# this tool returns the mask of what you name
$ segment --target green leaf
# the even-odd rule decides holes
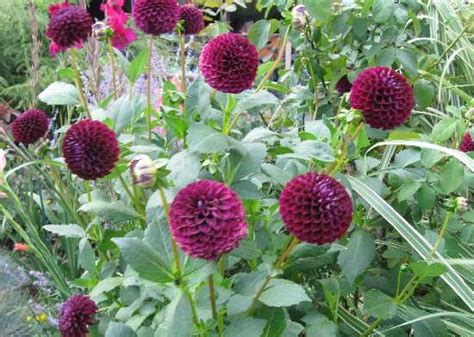
[[[79,105],[80,101],[78,92],[75,86],[68,83],[62,82],[54,82],[51,84],[38,95],[38,98],[43,102],[49,105]]]
[[[306,336],[317,337],[338,337],[338,328],[337,324],[330,320],[325,316],[321,314],[317,313],[311,313],[306,315],[303,319],[307,326],[306,332],[307,332]]]
[[[119,247],[126,262],[136,271],[137,271],[142,278],[159,283],[163,283],[172,282],[174,279],[173,274],[157,252],[151,247],[148,244],[137,238],[115,238],[111,240]]]
[[[275,132],[268,129],[266,128],[260,127],[258,128],[252,129],[244,138],[241,142],[258,142],[264,140],[265,140],[276,134]]]
[[[462,166],[455,160],[452,158],[444,165],[440,174],[440,184],[444,191],[448,194],[453,192],[461,186],[464,180],[464,171]]]
[[[104,293],[108,292],[123,284],[124,278],[122,277],[109,277],[99,282],[92,290],[89,294],[90,296],[94,301],[98,301],[100,295]]]
[[[332,148],[329,144],[316,140],[310,140],[299,143],[294,149],[295,152],[286,154],[280,155],[280,157],[285,158],[289,158],[308,159],[312,157],[318,160],[325,162],[334,162],[335,160],[334,152]]]
[[[201,169],[201,163],[199,154],[195,153],[191,153],[186,150],[179,152],[172,157],[171,158],[167,166],[167,168],[171,171],[168,177],[172,180],[177,188],[183,187],[188,184],[195,181],[198,177],[199,173]]]
[[[79,265],[90,273],[93,274],[95,273],[95,253],[91,245],[87,239],[88,238],[82,238],[79,243],[79,247],[78,262]]]
[[[210,94],[211,90],[209,86],[204,83],[203,79],[200,75],[188,88],[187,97],[185,103],[185,111],[187,115],[189,121],[194,115],[198,114],[202,117],[206,115],[209,111],[211,106],[210,101]]]
[[[242,179],[248,176],[253,175],[259,172],[260,166],[264,161],[267,153],[265,144],[261,143],[242,143],[238,150],[234,149],[231,151],[231,155],[229,157],[229,162],[233,172],[233,181],[237,181]]]
[[[247,317],[239,319],[234,319],[225,331],[224,337],[244,337],[257,336],[261,336],[267,323],[264,319],[258,319]]]
[[[227,303],[227,311],[228,315],[233,315],[245,312],[249,309],[252,303],[253,299],[253,297],[249,296],[245,296],[240,294],[236,294],[231,297]]]
[[[127,77],[128,78],[130,78],[130,63],[128,60],[121,51],[115,48],[112,49],[117,57],[118,63],[121,69]]]
[[[180,292],[164,309],[164,320],[158,327],[155,333],[155,337],[187,337],[192,336],[192,314],[191,307],[184,294]]]
[[[413,179],[406,179],[401,186],[399,191],[398,194],[397,200],[400,202],[407,200],[413,196],[418,190],[421,186],[422,184],[419,182]]]
[[[93,202],[85,204],[79,208],[79,211],[88,212],[92,213],[99,217],[109,221],[113,223],[121,223],[138,218],[139,214],[132,208],[131,208],[121,201],[115,201],[111,202],[105,201],[93,201]]]
[[[71,238],[86,238],[86,232],[79,226],[74,224],[70,224],[68,225],[47,225],[43,226],[43,229],[57,235],[66,237]]]
[[[267,43],[268,41],[271,29],[271,22],[266,20],[261,20],[253,24],[248,33],[248,37],[251,42],[256,46],[258,50],[262,49]]]
[[[263,172],[269,176],[273,181],[282,185],[286,184],[292,178],[292,174],[272,164],[264,163],[261,167]]]
[[[394,16],[395,6],[393,1],[391,0],[375,0],[375,2],[372,7],[373,19],[376,23],[385,24],[389,22]]]
[[[262,91],[251,93],[253,94],[245,95],[239,99],[233,111],[238,113],[245,112],[258,107],[266,106],[271,105],[276,105],[280,103],[277,97],[267,91],[262,90]]]
[[[107,330],[105,334],[105,337],[136,337],[136,335],[132,328],[125,324],[124,323],[110,322],[108,326]]]
[[[260,310],[259,309],[258,318],[266,319],[267,323],[264,329],[264,331],[261,337],[274,337],[281,336],[285,330],[287,325],[287,321],[284,308],[271,308],[265,307]]]
[[[444,142],[448,140],[454,133],[456,130],[458,123],[458,119],[450,118],[445,118],[435,125],[431,133],[431,139],[436,142]]]
[[[260,297],[260,301],[266,305],[272,307],[286,307],[298,304],[304,301],[311,301],[311,300],[302,286],[288,280],[280,279],[273,279],[268,287],[262,294]]]
[[[332,6],[332,2],[329,0],[303,0],[303,4],[305,5],[306,9],[311,16],[321,23],[325,23],[330,20],[333,12]]]
[[[424,109],[432,104],[435,94],[435,90],[432,84],[428,80],[420,79],[415,82],[414,87],[414,94],[416,103],[420,109]]]
[[[420,278],[421,282],[431,278],[440,276],[445,273],[446,273],[447,269],[443,264],[435,262],[433,263],[429,263],[425,261],[418,261],[409,265],[415,275],[416,275]]]
[[[412,226],[384,200],[376,193],[355,177],[345,176],[351,184],[354,191],[358,194],[376,211],[389,223],[395,228],[398,232],[419,255],[423,258],[430,256],[433,249],[432,245]],[[474,310],[474,296],[473,292],[456,270],[445,260],[441,254],[434,252],[433,257],[442,263],[449,270],[441,276],[449,286],[471,310]]]
[[[320,280],[321,285],[323,289],[323,292],[332,314],[335,319],[337,319],[337,309],[339,305],[339,301],[341,293],[340,290],[339,283],[337,279],[333,277]]]
[[[150,223],[147,227],[144,234],[144,242],[154,249],[154,250],[162,259],[165,264],[169,266],[173,263],[174,259],[172,248],[172,240],[168,225],[165,223],[160,223],[156,220]]]
[[[144,48],[132,61],[130,65],[129,74],[129,79],[131,83],[135,83],[136,81],[140,76],[140,75],[144,73],[147,63],[149,55],[149,48]]]
[[[146,103],[143,97],[139,96],[133,97],[131,101],[127,96],[123,96],[118,99],[111,104],[107,109],[103,115],[99,116],[93,113],[93,117],[99,117],[99,119],[104,120],[107,118],[113,122],[113,128],[116,133],[119,134],[126,128],[131,125],[135,117],[142,113],[146,107]]]
[[[389,296],[377,289],[372,289],[365,293],[364,302],[364,311],[368,314],[374,317],[382,319],[387,319],[391,318],[395,316],[397,312],[397,307],[393,298]]]
[[[194,124],[189,129],[187,138],[189,146],[189,151],[193,152],[204,153],[218,152],[225,151],[229,146],[229,142],[228,137],[206,125]]]
[[[352,235],[350,239],[346,250],[341,251],[338,257],[338,262],[344,274],[350,283],[353,283],[357,276],[364,272],[374,258],[376,254],[375,244],[373,239],[367,231],[360,230],[356,230]]]
[[[417,71],[417,59],[415,50],[404,48],[402,49],[398,49],[397,52],[397,58],[401,65],[403,66],[404,70],[412,76],[416,75]]]
[[[424,184],[421,187],[415,194],[415,198],[417,202],[420,207],[426,210],[430,210],[431,209],[435,206],[436,198],[436,194],[434,190],[430,187],[429,186]]]

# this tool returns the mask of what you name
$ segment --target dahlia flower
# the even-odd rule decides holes
[[[338,92],[341,97],[344,93],[349,92],[351,91],[352,85],[348,79],[347,75],[343,75],[339,80],[336,85],[336,89]]]
[[[47,133],[49,126],[49,120],[46,114],[42,110],[36,109],[32,109],[23,113],[15,119],[12,125],[12,131],[14,139],[18,142],[26,145],[35,143],[37,141]]]
[[[322,174],[312,172],[293,178],[285,187],[280,198],[280,213],[288,231],[301,241],[318,244],[331,243],[345,234],[351,224],[353,211],[351,198],[348,193],[342,185],[332,177]]]
[[[197,7],[191,4],[187,4],[180,7],[180,16],[179,20],[183,20],[184,29],[184,33],[188,35],[194,34],[198,34],[204,27],[204,17],[202,11]]]
[[[384,129],[392,129],[400,125],[410,118],[414,103],[413,91],[411,86],[404,76],[390,68],[386,67],[373,67],[366,69],[360,73],[353,83],[350,98],[350,103],[353,108],[361,110],[366,123],[375,128]]]
[[[180,12],[180,8],[176,0],[135,0],[133,5],[132,14],[137,27],[147,34],[154,35],[158,35],[171,32],[173,31],[179,19]]]
[[[89,327],[93,322],[94,316],[98,310],[97,305],[89,297],[81,295],[76,295],[71,297],[62,304],[60,311],[59,327],[62,337],[86,337],[89,331]]]
[[[127,14],[122,10],[124,4],[124,0],[107,0],[107,2],[101,5],[101,10],[104,11],[107,18],[107,24],[113,31],[111,42],[112,46],[118,49],[124,49],[130,44],[137,39],[136,34],[132,28],[125,27],[127,22],[128,18]]]
[[[459,150],[463,152],[467,152],[474,151],[474,142],[471,135],[470,131],[467,131],[463,136],[459,149]]]
[[[133,184],[145,188],[153,186],[156,181],[156,177],[157,167],[153,161],[149,156],[145,155],[138,155],[131,161],[129,166],[130,170],[130,174],[132,178]]]
[[[184,252],[196,258],[211,260],[217,259],[223,254],[228,252],[237,247],[239,243],[247,234],[247,226],[245,222],[245,215],[243,205],[235,192],[225,185],[216,181],[203,180],[190,184],[179,191],[172,204],[169,213],[169,218],[172,235]]]
[[[87,11],[83,8],[64,2],[65,3],[56,4],[49,6],[50,21],[49,21],[46,34],[52,41],[50,45],[50,54],[53,56],[72,47],[81,48],[83,44],[88,38],[92,31],[93,20]]]
[[[115,133],[100,121],[87,119],[76,123],[70,127],[64,138],[62,148],[65,161],[71,172],[86,180],[94,180],[105,176],[109,174],[115,166],[119,158],[120,151],[118,142]]]
[[[204,47],[201,53],[199,67],[206,81],[212,88],[225,93],[239,93],[247,89],[251,88],[257,74],[258,64],[258,53],[256,47],[246,38],[240,34],[232,33],[228,33],[216,37],[208,42]]]

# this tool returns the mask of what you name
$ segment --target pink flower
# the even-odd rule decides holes
[[[29,246],[23,243],[15,243],[14,246],[13,250],[15,251],[24,252],[28,251],[29,250]]]
[[[126,13],[121,9],[125,0],[107,0],[107,2],[101,5],[101,10],[104,11],[107,17],[107,24],[114,32],[111,39],[112,46],[118,49],[124,49],[131,43],[137,39],[136,34],[132,28],[125,27],[128,17]]]

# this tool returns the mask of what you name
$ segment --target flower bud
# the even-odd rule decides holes
[[[153,186],[156,180],[157,167],[151,158],[146,155],[137,155],[130,163],[130,173],[132,177],[133,183],[138,186],[145,188]]]
[[[23,243],[15,243],[14,246],[13,250],[15,251],[24,252],[28,251],[29,250],[29,246]]]
[[[293,8],[292,13],[292,23],[294,28],[299,29],[303,28],[307,23],[308,21],[308,13],[304,5],[298,5]]]
[[[456,209],[459,213],[463,213],[467,211],[468,211],[469,208],[468,199],[464,197],[458,197],[455,199]]]
[[[103,41],[107,39],[109,28],[104,22],[100,21],[98,21],[92,25],[92,29],[93,35],[98,41]]]

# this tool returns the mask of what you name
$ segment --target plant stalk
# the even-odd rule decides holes
[[[80,77],[80,72],[77,60],[77,51],[74,47],[71,50],[71,64],[73,68],[74,72],[74,81],[77,88],[80,100],[82,104],[84,110],[87,116],[87,118],[92,119],[91,113],[89,109],[87,100],[85,96],[82,81]]]

